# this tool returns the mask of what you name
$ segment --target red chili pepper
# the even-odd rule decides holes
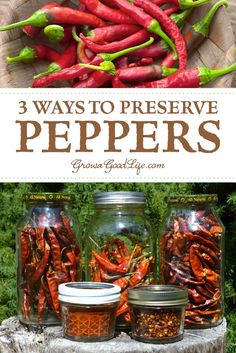
[[[20,240],[21,252],[22,270],[23,273],[24,271],[25,265],[28,258],[30,254],[29,241],[29,236],[27,230],[27,228],[25,228],[21,231],[20,236]]]
[[[128,63],[129,61],[128,56],[125,56],[121,57],[117,59],[116,59],[115,63],[115,67],[118,69],[126,68],[128,67]]]
[[[131,17],[139,24],[149,31],[150,32],[154,33],[166,41],[168,45],[172,48],[172,49],[176,54],[176,50],[174,45],[172,41],[162,30],[159,22],[155,19],[145,12],[140,8],[130,3],[126,0],[112,0],[111,4],[112,3],[115,3],[123,12],[127,14]]]
[[[99,71],[94,71],[96,72],[93,72],[85,79],[79,82],[72,86],[74,88],[96,88],[101,87],[112,79],[112,75],[108,73]]]
[[[121,287],[122,291],[123,290],[128,286],[129,282],[129,277],[123,277],[121,278],[120,278],[114,281],[113,284],[115,284]]]
[[[112,80],[112,87],[115,88],[129,88],[129,86],[125,84],[119,79],[118,75],[115,75]]]
[[[60,71],[61,72],[51,74],[51,75],[35,80],[32,86],[35,88],[38,87],[42,87],[47,86],[52,83],[56,81],[65,81],[80,77],[92,71],[92,69],[84,67],[81,67],[80,64],[77,64],[73,66]],[[138,46],[126,49],[125,50],[110,54],[108,53],[103,53],[97,54],[94,58],[90,63],[92,65],[98,65],[102,63],[104,61],[112,61],[116,59],[121,56],[125,55],[139,48],[142,48],[152,44],[153,40],[152,37],[150,40]]]
[[[51,260],[53,267],[55,271],[60,271],[61,269],[61,252],[60,245],[55,235],[49,227],[47,229],[47,234],[49,241],[50,239],[51,251],[51,255],[52,259]]]
[[[92,51],[96,53],[106,52],[107,53],[112,53],[126,49],[144,42],[149,39],[149,34],[144,28],[136,33],[120,41],[116,41],[111,43],[103,44],[96,44],[89,40],[89,38],[84,36],[82,33],[80,35],[81,39],[85,42],[86,46]]]
[[[123,314],[128,312],[129,311],[129,307],[127,302],[126,302],[117,310],[116,315],[117,317]]]
[[[133,56],[142,57],[144,57],[159,58],[165,56],[167,52],[166,48],[163,47],[163,42],[161,41],[157,42],[155,42],[155,43],[146,48],[137,50],[130,54]]]
[[[63,223],[64,226],[66,230],[66,234],[67,236],[70,240],[73,245],[75,242],[75,236],[73,231],[71,227],[70,221],[68,217],[64,215],[61,215]]]
[[[94,251],[93,250],[93,254],[95,258],[102,268],[108,272],[114,274],[125,274],[128,270],[128,268],[122,264],[120,265],[116,265],[105,258],[104,258],[98,254]]]
[[[41,28],[36,27],[28,25],[29,26],[23,26],[22,28],[23,32],[32,38],[34,38],[38,36],[41,30]],[[46,4],[39,10],[49,9],[55,7],[61,7],[61,5],[57,3],[53,2],[51,3]]]
[[[201,86],[207,84],[218,77],[229,73],[236,70],[236,63],[222,69],[214,70],[204,67],[191,68],[179,71],[163,79],[156,81],[148,82],[144,84],[137,85],[136,87],[141,88],[196,88]]]
[[[209,30],[210,26],[215,15],[217,11],[222,5],[227,6],[228,4],[226,0],[220,0],[212,6],[209,12],[199,21],[194,24],[191,28],[184,36],[184,38],[186,42],[188,52],[192,51],[200,45],[207,36],[208,38]],[[168,67],[173,67],[176,63],[173,52],[170,52],[160,65],[162,65]]]
[[[31,47],[27,46],[22,49],[16,57],[7,57],[6,59],[7,63],[19,62],[26,63],[24,64],[32,63],[37,60],[57,61],[60,56],[60,54],[58,53],[53,49],[47,46],[43,45],[32,45]]]
[[[39,323],[42,322],[42,318],[44,311],[44,307],[46,298],[44,292],[42,285],[41,285],[38,292],[38,305],[37,309],[38,321]]]
[[[145,258],[141,260],[139,265],[135,272],[131,278],[129,282],[129,286],[132,287],[136,286],[145,276],[147,273],[149,266],[150,260]]]
[[[163,10],[167,16],[172,16],[170,15],[174,14],[180,10],[179,6],[177,4],[176,6],[172,6],[167,9],[165,9]]]
[[[82,3],[87,7],[89,11],[100,18],[101,18],[114,23],[131,24],[137,23],[133,20],[133,19],[121,11],[107,6],[101,3],[100,1],[96,0],[81,0]]]
[[[92,30],[87,33],[88,39],[93,42],[107,41],[110,42],[123,39],[130,35],[136,33],[139,29],[140,31],[140,26],[131,24],[118,24],[116,25],[109,26],[98,28],[96,28]]]
[[[30,288],[33,288],[34,284],[39,280],[43,273],[48,263],[48,261],[50,253],[50,248],[48,244],[46,242],[45,248],[45,252],[43,256],[34,273],[30,279],[29,284],[30,282]]]
[[[186,68],[187,64],[187,55],[186,44],[182,35],[180,32],[178,27],[172,19],[168,17],[162,9],[148,0],[134,0],[135,5],[142,7],[145,11],[158,20],[162,27],[168,35],[172,37],[174,41],[178,55],[179,65],[179,69],[182,70]]]
[[[121,69],[117,71],[117,75],[122,82],[141,82],[148,81],[156,79],[157,80],[162,78],[163,76],[163,70],[162,66],[156,64],[154,65],[145,66],[139,67],[130,67],[125,69]],[[178,69],[173,69],[176,70]]]
[[[47,70],[35,76],[34,77],[34,78],[38,78],[51,74],[51,73],[60,71],[65,68],[69,67],[75,63],[77,58],[77,56],[76,49],[77,45],[75,41],[71,41],[71,42],[68,46],[60,56],[57,60],[49,65]]]
[[[52,271],[48,271],[46,274],[46,277],[48,285],[49,290],[51,297],[54,310],[58,317],[60,318],[60,306],[58,298],[58,287],[57,282]]]
[[[29,25],[39,27],[44,27],[50,24],[66,24],[75,25],[79,24],[84,25],[88,25],[92,27],[100,27],[105,26],[105,23],[100,19],[94,15],[78,10],[73,9],[68,7],[54,7],[49,9],[43,9],[39,10],[27,19],[7,26],[0,27],[0,31],[11,30],[9,29],[20,28],[26,25]]]
[[[163,40],[162,40],[153,44],[146,48],[142,49],[140,49],[132,53],[131,54],[131,55],[139,57],[145,57],[160,58],[164,56],[168,53],[168,50]],[[171,15],[171,19],[176,23],[179,28],[182,26],[189,12],[187,10],[182,13],[178,14],[174,13]],[[167,13],[167,10],[164,10],[165,13]]]

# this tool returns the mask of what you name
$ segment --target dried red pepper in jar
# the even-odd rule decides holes
[[[222,322],[223,314],[223,265],[224,243],[224,228],[220,219],[216,212],[214,207],[217,200],[217,195],[177,195],[168,198],[169,208],[169,212],[163,227],[160,244],[161,272],[164,284],[175,285],[188,288],[189,303],[186,308],[185,319],[185,323],[186,327],[197,328],[207,328],[218,325]]]
[[[98,282],[109,282],[120,286],[121,290],[121,298],[116,315],[118,328],[128,328],[130,324],[129,310],[127,302],[127,289],[139,285],[150,284],[154,283],[156,274],[155,263],[155,248],[152,230],[144,212],[145,194],[138,192],[107,192],[95,194],[95,214],[87,228],[86,235],[87,242],[86,247],[87,264],[86,269],[86,274],[87,280]]]
[[[47,325],[58,323],[60,319],[60,307],[58,299],[58,288],[59,284],[67,282],[80,280],[81,276],[81,245],[78,236],[78,227],[75,220],[71,214],[69,207],[72,199],[72,195],[58,194],[49,194],[27,194],[23,196],[26,204],[26,213],[18,225],[17,230],[17,277],[18,299],[18,315],[21,322],[30,326]]]

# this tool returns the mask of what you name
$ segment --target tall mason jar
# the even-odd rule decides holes
[[[60,307],[58,299],[58,285],[65,282],[73,282],[81,279],[81,245],[78,236],[78,227],[75,220],[71,214],[70,207],[72,196],[63,194],[46,194],[26,194],[24,197],[26,207],[25,212],[17,227],[16,247],[17,255],[17,280],[18,302],[18,314],[19,320],[23,323],[36,328],[42,325],[51,325],[60,323]]]
[[[207,328],[219,325],[222,321],[223,317],[224,300],[223,296],[224,270],[223,266],[224,244],[224,227],[215,209],[215,205],[218,199],[216,194],[210,195],[182,195],[172,196],[168,198],[169,210],[163,225],[160,243],[161,275],[164,284],[175,285],[188,288],[188,292],[189,302],[186,308],[185,317],[185,326],[188,328]]]
[[[93,218],[88,226],[85,238],[86,244],[86,280],[96,282],[107,282],[119,285],[121,288],[121,298],[117,312],[117,327],[124,329],[130,327],[130,317],[127,299],[128,288],[140,285],[154,284],[156,278],[155,259],[155,239],[150,224],[144,211],[145,201],[145,197],[144,193],[138,192],[121,192],[107,192],[97,193],[94,195],[95,207],[95,213]]]

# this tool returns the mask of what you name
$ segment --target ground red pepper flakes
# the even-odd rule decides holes
[[[99,337],[110,336],[111,327],[115,318],[113,311],[113,309],[109,308],[105,309],[107,311],[102,311],[94,312],[92,308],[90,310],[92,311],[82,311],[81,308],[78,311],[78,306],[72,306],[70,305],[64,308],[65,322],[65,332],[66,336],[85,337],[91,336],[95,337]]]
[[[72,283],[67,283],[59,286],[59,299],[61,306],[63,328],[65,337],[77,341],[91,342],[96,341],[103,341],[108,340],[114,337],[115,329],[116,310],[120,299],[120,287],[116,285],[107,283],[85,282],[76,282]]]

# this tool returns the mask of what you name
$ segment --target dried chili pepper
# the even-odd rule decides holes
[[[184,36],[185,42],[186,40],[187,49],[188,51],[192,51],[199,46],[206,37],[208,37],[210,26],[215,15],[218,9],[222,6],[228,6],[228,2],[225,0],[220,0],[212,6],[210,10],[202,19],[195,23],[192,27]],[[161,64],[167,67],[171,67],[176,64],[176,61],[174,57],[174,53],[170,52],[167,56],[162,62]]]
[[[144,29],[143,29],[133,34],[122,40],[109,43],[105,44],[97,44],[91,41],[81,33],[80,37],[85,43],[88,48],[92,51],[96,53],[106,52],[107,53],[112,53],[126,49],[147,41],[149,38],[149,33]]]
[[[36,269],[34,273],[30,279],[30,288],[33,288],[34,284],[40,279],[45,269],[48,264],[48,260],[50,255],[50,247],[46,242],[45,247],[45,253],[44,253],[42,258]]]
[[[173,74],[163,79],[156,81],[149,82],[135,86],[141,88],[196,88],[207,84],[218,77],[232,72],[236,70],[236,64],[233,64],[225,68],[219,69],[215,69],[215,70],[204,67],[191,68],[180,71]]]
[[[46,298],[44,292],[42,285],[41,285],[38,292],[38,297],[39,295],[38,302],[37,312],[38,316],[38,321],[39,323],[42,322],[42,316],[44,312],[44,307]]]
[[[108,273],[117,274],[124,274],[128,271],[127,266],[126,268],[123,264],[119,265],[116,265],[98,254],[94,251],[93,250],[93,255],[102,268],[104,268]]]
[[[139,30],[140,30],[140,26],[131,24],[119,24],[115,25],[98,28],[96,28],[92,30],[87,33],[88,39],[93,42],[107,41],[110,42],[123,39],[130,35],[134,34],[135,33]]]
[[[60,306],[58,298],[58,285],[55,279],[54,274],[52,271],[47,271],[46,276],[47,281],[50,294],[51,297],[54,310],[57,316],[60,318]]]
[[[31,16],[27,19],[16,23],[5,26],[0,27],[0,31],[4,31],[16,28],[20,28],[28,25],[38,27],[44,27],[50,24],[74,24],[88,25],[92,27],[101,27],[105,25],[103,21],[94,15],[78,10],[73,9],[68,7],[55,7],[48,9],[41,9],[37,11]]]
[[[116,9],[114,9],[103,4],[100,1],[96,0],[81,0],[81,1],[87,8],[90,12],[102,19],[113,22],[113,23],[130,24],[135,24],[136,22],[130,17],[121,11]]]
[[[54,73],[45,77],[35,80],[32,86],[32,87],[36,88],[37,87],[43,87],[48,85],[51,83],[58,81],[65,81],[70,80],[74,78],[83,76],[83,75],[88,73],[91,72],[91,69],[85,67],[81,67],[79,63],[69,68],[64,69],[56,73]],[[110,54],[108,53],[101,53],[96,55],[94,59],[89,63],[92,65],[98,65],[104,61],[113,61],[119,57],[127,54],[137,49],[146,47],[147,46],[153,43],[153,38],[150,38],[150,40],[138,46],[132,47],[119,52]]]
[[[129,282],[129,286],[132,287],[136,286],[145,276],[148,270],[150,263],[150,259],[147,259],[145,258],[141,260],[140,264],[137,269],[136,269],[134,274],[131,278]]]
[[[22,28],[23,32],[32,38],[34,38],[38,36],[41,30],[41,28],[28,25],[29,26],[23,26]],[[48,3],[43,6],[42,6],[41,10],[48,9],[55,7],[61,7],[61,5],[57,3],[53,2],[52,3]]]
[[[49,74],[60,71],[65,68],[69,67],[75,63],[77,55],[76,54],[76,42],[72,41],[71,42],[68,46],[60,56],[55,62],[53,62],[49,65],[47,70],[35,76],[34,77],[34,78],[38,78],[49,75]]]
[[[134,4],[141,7],[143,9],[157,20],[165,31],[174,41],[176,50],[178,55],[179,65],[179,69],[182,70],[186,68],[187,64],[187,54],[186,45],[183,37],[179,30],[178,26],[175,23],[170,17],[168,17],[162,9],[148,0],[134,0]]]
[[[17,56],[13,57],[7,57],[6,59],[7,63],[20,62],[27,64],[32,63],[37,60],[42,60],[53,61],[58,60],[58,59],[60,55],[53,49],[47,46],[43,45],[32,45],[31,47],[27,46],[22,49]]]
[[[175,53],[177,55],[175,47],[172,41],[162,30],[159,22],[148,14],[138,7],[134,5],[129,3],[129,1],[125,0],[112,0],[112,3],[115,3],[123,12],[127,14],[131,17],[139,24],[149,31],[150,32],[154,33],[166,41],[166,42],[171,48]]]

